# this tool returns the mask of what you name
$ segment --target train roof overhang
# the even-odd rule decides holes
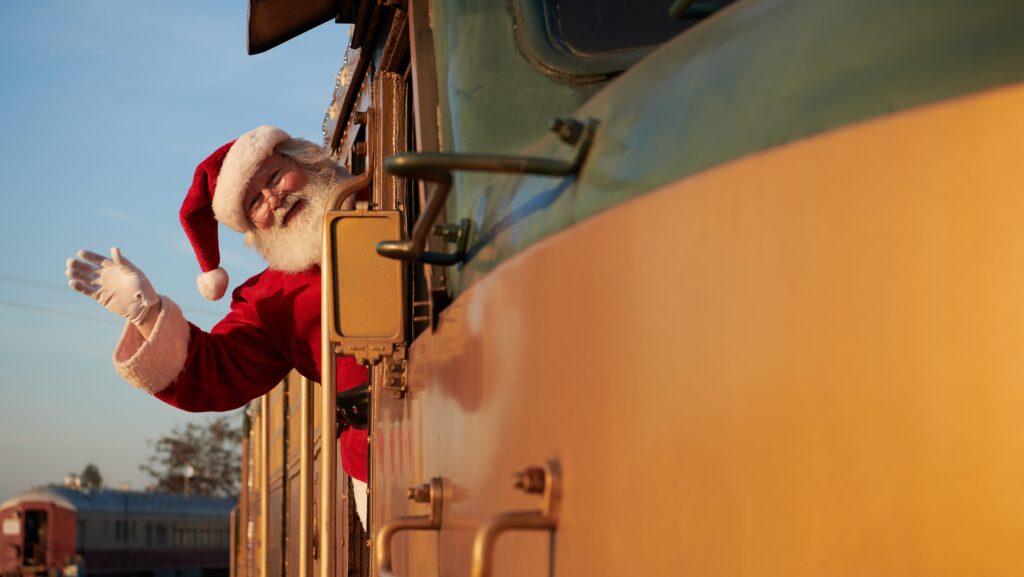
[[[4,510],[27,503],[49,503],[62,508],[72,511],[78,510],[74,503],[61,493],[53,491],[51,487],[42,487],[25,491],[7,500],[0,504],[0,510]]]
[[[248,54],[253,55],[267,51],[313,28],[331,20],[340,23],[354,23],[356,18],[358,0],[307,0],[303,2],[296,2],[292,0],[249,0],[248,17]]]
[[[120,513],[129,512],[140,514],[220,518],[226,518],[237,501],[231,498],[194,495],[188,497],[177,494],[111,490],[107,489],[94,490],[78,489],[56,486],[48,486],[27,490],[9,499],[0,506],[1,510],[27,503],[47,503],[80,513]]]

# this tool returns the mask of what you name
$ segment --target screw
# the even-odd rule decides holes
[[[531,467],[515,474],[514,488],[521,490],[528,493],[543,493],[546,482],[546,472],[541,467]]]

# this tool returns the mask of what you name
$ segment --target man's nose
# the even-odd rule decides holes
[[[263,192],[265,202],[270,208],[272,210],[276,209],[281,203],[286,193],[282,192],[276,192],[266,188]]]

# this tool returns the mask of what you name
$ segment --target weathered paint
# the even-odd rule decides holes
[[[444,576],[467,575],[472,531],[494,513],[539,507],[539,499],[512,490],[511,473],[556,457],[566,478],[561,523],[552,541],[541,535],[511,535],[498,542],[498,575],[559,575],[1017,575],[1024,564],[1024,420],[1024,194],[1024,162],[1024,84],[871,120],[756,154],[662,187],[533,245],[472,286],[445,311],[437,334],[424,333],[411,348],[410,396],[403,414],[384,414],[377,433],[387,444],[376,457],[449,483],[442,536],[409,534],[401,545],[438,551]],[[416,574],[415,564],[398,566],[399,574]]]
[[[450,220],[469,216],[474,222],[470,261],[456,284],[460,292],[496,265],[539,240],[620,203],[678,179],[772,147],[892,113],[1024,80],[1024,36],[1018,29],[1024,18],[1024,3],[1008,0],[980,4],[963,0],[887,2],[822,2],[810,0],[743,0],[683,34],[609,84],[578,110],[564,109],[566,114],[599,119],[601,124],[587,162],[578,179],[483,175],[463,175],[448,210]],[[461,123],[499,135],[516,125],[537,124],[536,115],[549,115],[549,108],[483,108],[467,97],[448,108],[457,134]],[[470,56],[456,56],[456,66],[467,69],[448,81],[458,87],[471,77],[490,94],[505,93],[505,100],[542,89],[546,80],[504,82],[502,67],[486,72],[482,62],[470,69]],[[571,152],[553,136],[539,138],[522,152],[564,158]],[[522,97],[527,106],[536,95]]]

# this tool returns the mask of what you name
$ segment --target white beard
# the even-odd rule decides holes
[[[270,268],[285,272],[299,272],[320,264],[322,253],[322,233],[323,219],[332,188],[343,178],[333,171],[323,171],[309,175],[309,183],[301,190],[290,194],[286,197],[283,204],[274,211],[275,223],[273,227],[265,230],[253,229],[245,233],[246,244],[254,248],[267,262]],[[286,226],[282,224],[284,217],[294,204],[302,199],[308,204]]]

